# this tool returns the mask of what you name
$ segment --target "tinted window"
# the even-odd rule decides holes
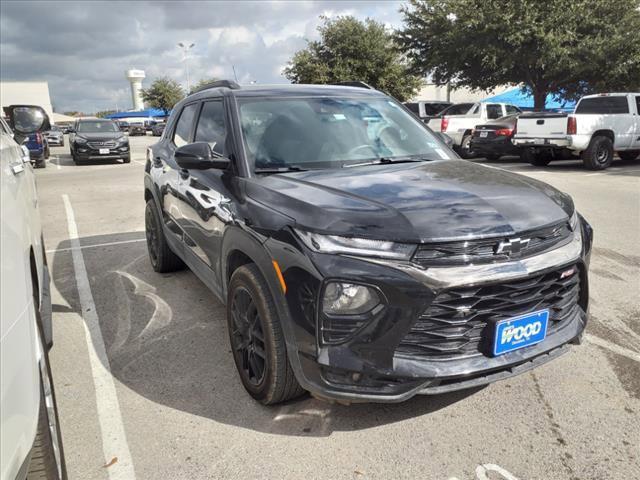
[[[500,105],[490,104],[486,106],[487,112],[487,118],[490,119],[496,119],[502,117],[502,109]]]
[[[455,104],[441,112],[444,115],[462,115],[468,113],[473,105],[472,103],[463,103],[459,104]]]
[[[511,115],[516,114],[521,112],[522,111],[518,108],[514,106],[510,105],[507,105],[505,106],[507,115]]]
[[[411,111],[417,115],[419,115],[420,114],[419,109],[419,104],[417,103],[405,103],[405,106]]]
[[[636,96],[635,99],[636,103],[637,113],[640,114],[640,96]]]
[[[627,98],[622,96],[602,96],[582,99],[577,106],[575,113],[582,114],[624,114],[629,113]]]
[[[222,155],[224,152],[224,148],[226,136],[226,131],[224,117],[224,111],[222,101],[205,102],[199,118],[195,136],[195,142],[204,141],[210,144],[214,152],[218,153]]]
[[[174,135],[173,142],[179,147],[190,142],[191,131],[196,111],[199,104],[191,104],[184,108],[177,123]]]
[[[426,115],[430,116],[434,116],[438,114],[450,104],[444,103],[425,103],[424,106],[425,111]]]

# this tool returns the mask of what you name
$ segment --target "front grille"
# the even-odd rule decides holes
[[[94,149],[105,148],[115,148],[118,144],[114,141],[97,141],[95,142],[87,142],[88,146],[89,146]]]
[[[579,307],[578,302],[580,291],[580,274],[578,266],[569,266],[558,270],[500,284],[471,287],[463,287],[446,290],[438,294],[430,306],[418,319],[397,348],[399,354],[440,359],[459,358],[482,354],[491,356],[495,323],[502,320],[542,309],[549,308],[549,319],[547,335],[562,327],[563,323],[569,320]],[[566,276],[570,269],[574,270],[573,274]]]
[[[520,233],[515,235],[473,240],[428,243],[420,245],[413,257],[412,261],[424,267],[435,266],[443,266],[486,263],[524,258],[538,254],[552,248],[556,248],[571,241],[572,233],[567,221],[552,226]],[[517,240],[529,240],[519,251],[510,253],[497,253],[500,242]]]

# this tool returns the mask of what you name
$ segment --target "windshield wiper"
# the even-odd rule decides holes
[[[286,167],[262,168],[258,168],[254,169],[254,173],[261,174],[270,174],[292,172],[303,172],[309,170],[296,166],[288,166]]]
[[[387,157],[382,157],[369,161],[360,163],[348,164],[343,165],[343,168],[347,168],[360,166],[373,165],[389,164],[402,163],[409,163],[418,162],[431,161],[432,159],[420,156],[414,156],[410,157],[397,157],[393,158]]]

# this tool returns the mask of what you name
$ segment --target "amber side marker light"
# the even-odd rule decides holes
[[[276,260],[272,260],[272,264],[280,282],[281,287],[284,293],[286,294],[287,289],[285,281],[280,268],[279,265]]]

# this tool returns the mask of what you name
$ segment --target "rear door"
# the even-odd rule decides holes
[[[634,95],[633,98],[635,105],[636,112],[635,113],[635,130],[632,145],[632,149],[636,150],[640,150],[640,95]]]

